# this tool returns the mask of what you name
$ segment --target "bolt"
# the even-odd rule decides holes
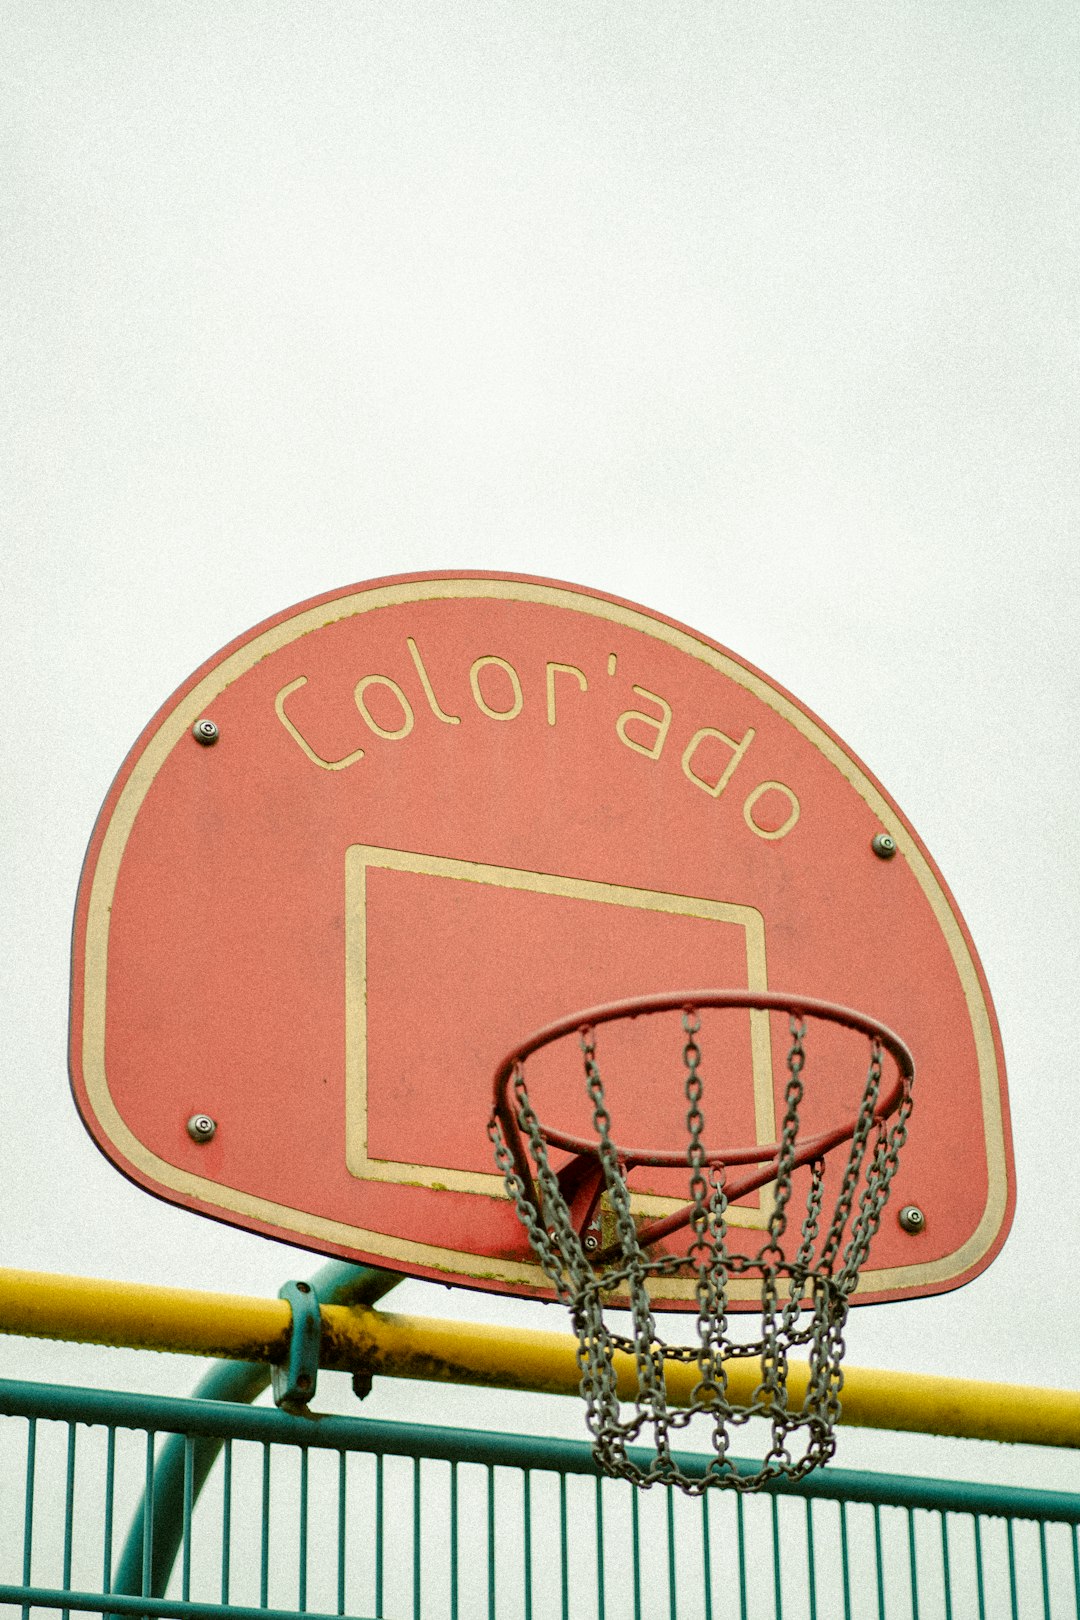
[[[211,719],[205,717],[198,720],[193,727],[193,735],[196,741],[205,746],[210,746],[217,742],[220,734],[218,725]]]
[[[892,859],[898,849],[895,841],[888,833],[878,833],[873,837],[871,845],[873,852],[880,858],[884,860]]]
[[[915,1205],[906,1205],[899,1211],[898,1221],[902,1229],[910,1234],[919,1234],[925,1229],[926,1217],[921,1208]]]
[[[595,1252],[599,1247],[599,1238],[593,1233],[586,1235],[583,1241],[583,1246],[586,1252]]]
[[[187,1123],[187,1131],[192,1140],[200,1144],[204,1144],[208,1142],[214,1137],[217,1127],[213,1118],[204,1113],[196,1113],[190,1117]]]

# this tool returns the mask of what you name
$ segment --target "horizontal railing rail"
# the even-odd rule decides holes
[[[141,1596],[79,1592],[63,1589],[0,1585],[0,1602],[18,1605],[24,1609],[38,1607],[125,1616],[150,1616],[164,1620],[340,1620],[339,1616],[307,1610],[280,1609],[163,1599]]]
[[[590,1444],[585,1441],[335,1415],[294,1416],[274,1408],[0,1379],[0,1415],[38,1418],[151,1432],[240,1440],[338,1452],[351,1452],[590,1476],[599,1475]],[[797,1481],[779,1478],[763,1487],[770,1494],[1080,1525],[1080,1494],[985,1483],[953,1481],[828,1466]],[[677,1453],[678,1464],[691,1478],[703,1475],[710,1454]],[[627,1454],[643,1465],[652,1460],[651,1451],[630,1447]],[[758,1463],[733,1459],[735,1467],[746,1473],[756,1472]]]

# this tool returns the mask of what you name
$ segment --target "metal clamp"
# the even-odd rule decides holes
[[[272,1388],[275,1404],[286,1410],[304,1409],[315,1394],[318,1373],[322,1327],[318,1297],[310,1283],[303,1281],[289,1281],[279,1291],[278,1297],[288,1301],[292,1311],[292,1322],[287,1361],[272,1368]]]

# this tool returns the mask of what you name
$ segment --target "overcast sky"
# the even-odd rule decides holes
[[[0,246],[4,278],[3,795],[3,1263],[257,1294],[316,1269],[318,1259],[160,1204],[124,1181],[92,1147],[69,1100],[65,1053],[70,922],[83,851],[112,776],[148,717],[199,662],[258,620],[317,592],[391,572],[474,567],[544,574],[616,592],[687,622],[772,674],[827,721],[884,782],[929,845],[970,924],[1000,1015],[1010,1079],[1020,1201],[1011,1239],[986,1275],[947,1297],[855,1312],[848,1357],[859,1363],[1080,1388],[1076,1298],[1077,768],[1077,10],[1048,0],[879,3],[444,3],[69,5],[15,2],[4,13]],[[1080,1487],[1074,1456],[845,1433],[840,1461]],[[579,1434],[577,1403],[379,1382],[367,1411]],[[198,1362],[9,1340],[0,1349],[8,1374],[185,1392]],[[563,1325],[550,1310],[409,1283],[392,1296],[399,1309]],[[347,1380],[325,1377],[320,1405],[350,1407]]]

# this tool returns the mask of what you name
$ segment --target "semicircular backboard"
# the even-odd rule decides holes
[[[980,1273],[1005,1240],[1014,1198],[1003,1058],[989,991],[966,928],[934,863],[894,802],[838,738],[783,689],[708,638],[647,610],[582,587],[506,575],[451,573],[380,580],[332,593],[259,625],[197,670],[145,729],[119,773],[93,835],[76,906],[70,1070],[81,1113],[102,1150],[133,1180],[174,1203],[302,1246],[445,1281],[545,1298],[549,1293],[495,1169],[486,1129],[494,1067],[529,1031],[578,1007],[687,985],[782,990],[854,1006],[894,1028],[913,1051],[919,1071],[909,1139],[856,1301],[942,1292]],[[711,1130],[754,1143],[772,1140],[786,1080],[784,1024],[717,1028],[706,1108]],[[612,1108],[627,1138],[677,1136],[683,1109],[677,1040],[668,1060],[649,1038],[610,1048]],[[847,1106],[865,1071],[822,1049],[807,1108],[824,1122]],[[573,1062],[544,1082],[568,1129],[582,1115],[581,1073]],[[733,1218],[751,1244],[768,1216],[768,1188],[740,1201]],[[642,1210],[668,1209],[676,1190],[660,1176],[638,1192]],[[904,1231],[894,1211],[911,1203],[925,1212],[922,1231]],[[657,1304],[686,1310],[688,1285],[673,1279]],[[194,1140],[186,1125],[198,1113],[215,1121],[211,1140]],[[196,740],[197,721],[213,721],[216,741]],[[891,860],[874,853],[879,834],[895,841]]]

